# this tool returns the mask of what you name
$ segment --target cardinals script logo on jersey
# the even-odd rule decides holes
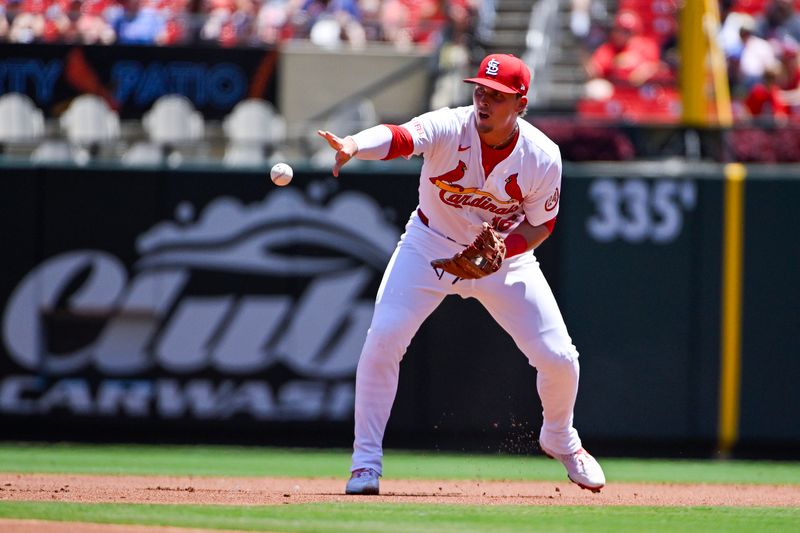
[[[506,192],[509,196],[509,200],[501,200],[489,192],[475,187],[466,188],[455,183],[463,178],[467,169],[467,164],[460,160],[455,168],[439,176],[429,178],[430,182],[439,189],[439,197],[444,204],[455,208],[472,207],[488,211],[500,215],[512,213],[518,209],[522,199],[522,195],[516,182],[517,174],[513,174],[506,179]]]

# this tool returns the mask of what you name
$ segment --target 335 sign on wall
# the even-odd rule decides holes
[[[666,244],[675,240],[682,231],[685,213],[694,209],[696,202],[696,187],[694,182],[689,180],[660,179],[656,180],[636,179],[619,180],[603,178],[593,181],[589,187],[588,194],[593,206],[592,213],[586,222],[587,231],[596,241],[605,242],[620,240],[632,243],[640,243],[648,241],[658,244]]]

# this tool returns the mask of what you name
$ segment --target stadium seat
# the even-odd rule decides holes
[[[43,163],[48,164],[76,163],[85,164],[87,161],[84,155],[79,157],[74,147],[69,144],[66,140],[54,139],[50,139],[42,142],[34,149],[30,156],[30,162],[39,164]]]
[[[127,150],[122,154],[121,159],[123,165],[130,166],[159,166],[163,164],[165,160],[164,151],[160,145],[146,141],[140,141],[135,143]]]
[[[150,110],[145,113],[142,119],[143,127],[151,141],[163,145],[186,145],[204,138],[204,121],[202,116],[196,109],[190,100],[184,96],[175,94],[163,96],[156,100]]]
[[[70,143],[84,147],[112,143],[120,137],[120,123],[118,114],[111,108],[103,98],[92,94],[83,94],[73,100],[60,119],[60,125]]]
[[[31,98],[26,95],[18,93],[8,93],[0,96],[0,143],[7,144],[34,142],[42,137],[44,132],[44,119],[42,111],[37,107]]]
[[[616,86],[613,96],[607,100],[595,100],[585,99],[578,102],[577,109],[578,113],[582,118],[603,121],[622,121],[634,123],[671,124],[680,122],[680,96],[676,88],[672,87],[653,85],[649,85],[641,88]]]
[[[283,117],[279,114],[271,103],[260,99],[247,99],[237,104],[231,112],[223,121],[223,132],[228,141],[223,158],[224,165],[233,166],[254,166],[267,165],[269,157],[286,139],[286,123]]]
[[[171,94],[160,97],[142,117],[142,126],[147,135],[149,143],[155,146],[160,152],[163,157],[163,161],[170,166],[176,166],[183,163],[203,159],[208,144],[203,142],[205,135],[205,123],[202,115],[188,98],[182,95]],[[153,146],[141,145],[130,150],[136,150],[126,158],[127,163],[144,158],[150,160],[154,150]]]

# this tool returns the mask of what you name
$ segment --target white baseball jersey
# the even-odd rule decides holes
[[[461,244],[471,243],[485,221],[506,236],[525,218],[534,226],[543,224],[556,216],[559,206],[562,165],[558,146],[527,121],[518,119],[520,134],[516,144],[509,156],[497,164],[489,175],[485,177],[481,159],[481,142],[474,124],[474,105],[454,109],[446,108],[424,114],[403,125],[412,135],[415,155],[422,155],[424,159],[419,188],[420,208],[429,220],[429,228]]]

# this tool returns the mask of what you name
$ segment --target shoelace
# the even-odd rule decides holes
[[[586,469],[584,461],[584,457],[586,454],[585,450],[582,449],[577,452],[576,453],[576,460],[580,467],[585,473]]]
[[[572,454],[559,454],[564,460],[569,461],[573,458],[575,463],[579,467],[585,472],[586,468],[584,460],[585,456],[589,455],[585,449],[581,449],[576,452]]]

